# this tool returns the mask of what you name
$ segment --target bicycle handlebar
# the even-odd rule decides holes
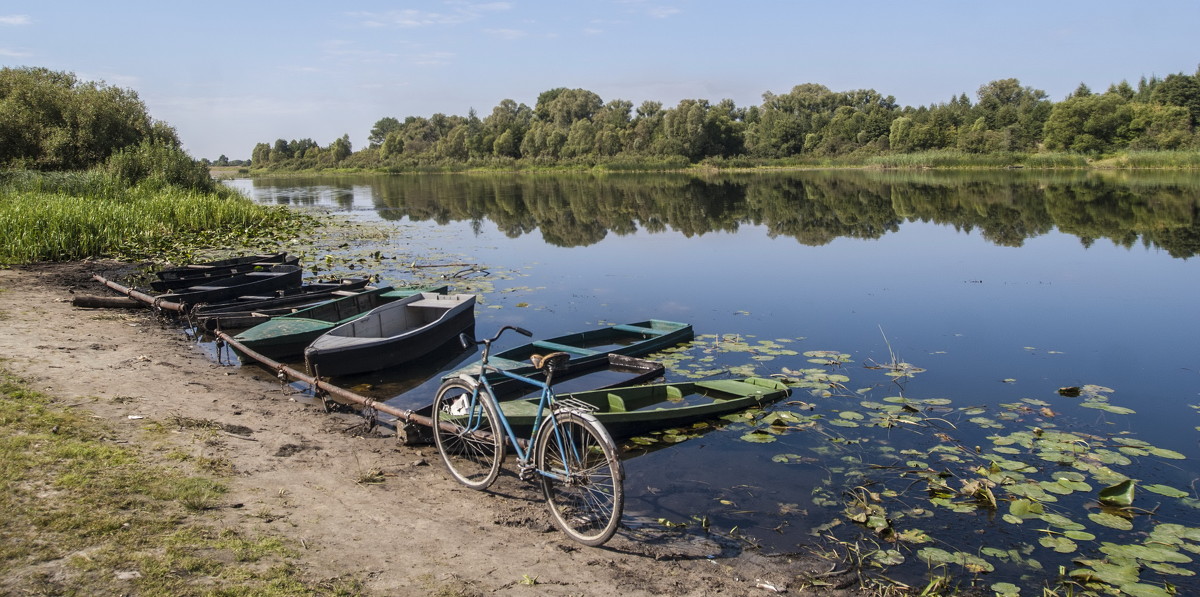
[[[532,332],[517,326],[506,325],[500,328],[492,339],[476,340],[470,337],[465,332],[459,335],[460,342],[465,349],[482,344],[488,345],[497,340],[507,330],[513,330],[527,337],[532,337]]]

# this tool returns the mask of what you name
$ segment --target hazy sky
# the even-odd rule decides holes
[[[465,115],[473,108],[482,119],[504,98],[534,106],[539,93],[556,87],[585,88],[608,100],[657,101],[670,108],[683,99],[732,100],[739,106],[761,105],[763,92],[785,93],[798,83],[820,83],[835,91],[872,88],[910,107],[939,103],[965,91],[974,102],[976,89],[994,79],[1015,78],[1059,101],[1083,81],[1098,92],[1119,81],[1196,72],[1200,62],[1200,0],[896,1],[815,2],[796,0],[518,0],[479,2],[446,0],[313,2],[301,0],[224,2],[3,0],[0,4],[0,65],[45,67],[136,91],[153,117],[174,126],[193,157],[246,159],[257,142],[311,138],[323,146],[348,133],[355,150],[365,145],[372,125],[382,117]]]

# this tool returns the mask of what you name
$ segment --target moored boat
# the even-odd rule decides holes
[[[254,271],[262,271],[274,265],[298,265],[299,257],[289,255],[285,252],[268,255],[257,255],[232,258],[166,269],[155,272],[158,279],[151,282],[151,289],[161,292],[190,287],[212,281]]]
[[[298,265],[274,265],[263,271],[255,271],[224,278],[208,281],[203,284],[156,296],[156,301],[184,305],[196,305],[202,303],[216,303],[234,299],[239,296],[254,295],[301,287],[303,271]]]
[[[234,339],[250,349],[275,360],[284,360],[303,355],[304,350],[318,337],[338,326],[355,320],[382,305],[426,292],[440,294],[449,291],[447,286],[435,287],[395,289],[391,287],[384,287],[340,297],[288,313],[270,317],[256,325],[237,334]]]
[[[452,340],[457,342],[458,334],[473,330],[475,294],[442,294],[423,292],[406,298],[384,304],[351,321],[337,326],[318,337],[305,349],[304,355],[309,371],[322,376],[341,376],[368,372],[397,366],[424,356]]]
[[[681,426],[780,400],[790,394],[789,386],[777,380],[754,377],[737,379],[727,379],[660,384],[558,394],[558,402],[587,410],[600,421],[614,438],[624,438],[643,434],[657,430]],[[528,434],[538,414],[538,397],[499,402],[500,407],[518,435]]]
[[[542,340],[538,340],[492,354],[489,359],[489,365],[521,375],[532,376],[537,374],[537,369],[528,361],[531,355],[559,351],[570,354],[569,366],[573,368],[586,368],[593,363],[605,361],[610,353],[628,356],[643,356],[691,340],[695,332],[690,324],[654,319],[644,321],[603,327]],[[453,377],[478,371],[479,361],[448,374],[444,378]],[[487,374],[489,383],[500,383],[504,376],[495,372]]]
[[[244,330],[269,321],[275,317],[290,315],[315,306],[375,289],[367,286],[367,279],[354,278],[335,282],[320,282],[305,284],[299,288],[276,292],[278,297],[239,297],[234,301],[212,305],[199,305],[191,310],[189,316],[198,327],[210,332],[219,329],[230,331]],[[443,285],[438,287],[426,286],[389,290],[387,297],[396,299],[405,297],[419,291],[448,293],[448,286]]]

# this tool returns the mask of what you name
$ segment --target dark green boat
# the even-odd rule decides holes
[[[302,356],[304,351],[314,340],[335,327],[358,319],[376,307],[424,292],[444,293],[448,291],[448,286],[397,289],[390,287],[377,288],[349,296],[341,297],[284,315],[280,315],[237,334],[234,339],[246,347],[271,359],[279,361]]]
[[[765,378],[750,377],[745,378],[659,384],[561,394],[557,396],[559,403],[573,404],[590,411],[605,427],[615,439],[641,435],[652,431],[681,426],[780,400],[790,394],[789,386],[779,381]],[[529,434],[537,413],[538,397],[499,402],[501,409],[518,436]]]
[[[570,354],[569,368],[586,368],[607,361],[609,353],[627,356],[641,357],[693,339],[694,332],[691,324],[652,319],[645,321],[609,326],[528,343],[490,355],[489,365],[521,375],[540,379],[541,374],[529,361],[531,355],[560,351]],[[490,373],[487,380],[495,386],[519,383],[496,373]],[[443,379],[478,371],[479,361],[446,375]],[[497,394],[507,393],[496,387]]]

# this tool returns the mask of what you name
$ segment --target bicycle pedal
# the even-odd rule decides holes
[[[580,412],[591,413],[599,409],[594,405],[588,403],[574,398],[562,398],[556,400],[553,405],[553,409],[567,409]]]

